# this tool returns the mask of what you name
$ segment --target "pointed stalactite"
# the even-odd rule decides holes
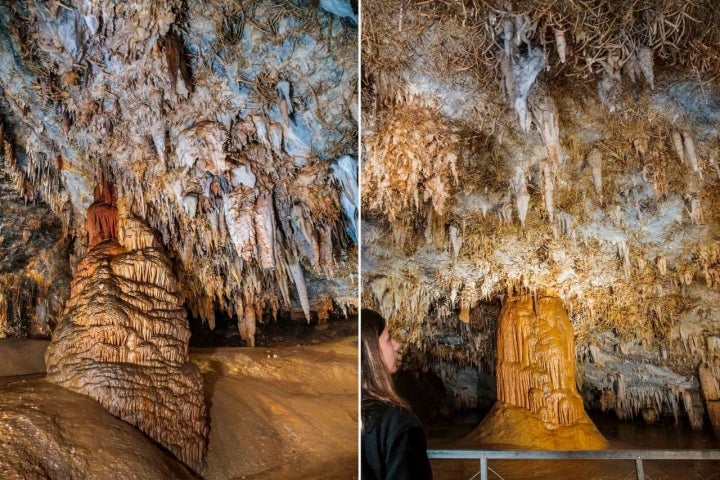
[[[451,224],[448,229],[449,241],[451,247],[453,262],[457,262],[460,250],[463,244],[463,238],[461,233],[457,226]]]
[[[259,195],[255,205],[255,213],[253,221],[256,235],[258,251],[259,261],[262,268],[269,269],[275,267],[275,214],[271,194],[268,192],[262,192]]]
[[[293,262],[288,262],[288,268],[295,284],[298,297],[307,321],[310,322],[310,308],[307,290],[303,272],[299,262],[295,261]]]
[[[603,188],[602,171],[603,161],[601,152],[597,147],[593,147],[587,156],[587,163],[590,168],[593,182],[593,186],[596,193],[602,202],[602,186]]]
[[[560,151],[560,145],[558,121],[558,111],[554,101],[551,97],[543,96],[533,105],[532,112],[534,118],[539,132],[547,153],[547,157],[541,161],[541,166],[545,207],[551,225],[554,221],[554,193],[556,180],[555,177],[559,163]]]
[[[698,159],[693,138],[689,131],[683,130],[682,133],[684,149],[685,155],[684,156],[687,160],[689,165],[694,172],[698,173],[701,180],[702,178],[702,172],[699,167]]]
[[[526,176],[522,168],[516,167],[516,170],[513,184],[515,191],[515,200],[517,212],[521,223],[521,227],[524,228],[530,199],[527,187]]]
[[[685,164],[685,155],[684,151],[683,140],[680,132],[676,130],[673,130],[672,135],[672,141],[674,149],[676,153],[681,164]]]

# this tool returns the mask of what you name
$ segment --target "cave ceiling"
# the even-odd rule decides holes
[[[18,304],[45,309],[45,323],[53,324],[67,295],[67,281],[87,249],[86,212],[93,199],[93,189],[106,177],[112,186],[119,208],[149,225],[174,262],[188,310],[213,326],[217,311],[232,316],[252,305],[260,315],[287,311],[297,318],[344,313],[357,307],[357,28],[353,20],[328,13],[315,2],[235,1],[207,2],[154,1],[126,2],[75,0],[67,2],[10,1],[0,4],[0,179],[2,248],[24,253],[1,259],[0,304],[10,305],[3,320],[4,335],[23,328]],[[33,267],[30,257],[58,259],[48,268]],[[29,297],[21,282],[34,284],[36,293]],[[49,290],[57,301],[46,300]]]
[[[559,295],[570,316],[578,347],[578,360],[602,351],[617,362],[653,363],[692,377],[699,362],[714,358],[720,325],[720,172],[718,161],[720,106],[720,35],[718,28],[720,13],[713,2],[568,0],[548,2],[412,2],[368,0],[363,2],[362,57],[362,304],[382,311],[406,345],[404,363],[452,362],[493,372],[494,333],[501,300],[512,294]],[[672,381],[692,383],[689,376]]]

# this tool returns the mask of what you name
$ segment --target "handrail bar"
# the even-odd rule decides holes
[[[720,460],[720,450],[653,450],[632,450],[618,449],[596,450],[574,450],[570,451],[550,450],[428,450],[429,458],[448,459],[478,459],[482,458],[493,459],[620,459],[633,460],[639,458],[647,460]]]
[[[501,459],[510,460],[514,459],[541,460],[555,459],[560,460],[584,459],[591,460],[634,460],[637,480],[645,480],[643,460],[720,460],[720,450],[626,450],[609,449],[605,450],[582,450],[562,451],[540,450],[428,450],[428,457],[436,459],[461,459],[480,460],[480,480],[488,480],[488,459]]]

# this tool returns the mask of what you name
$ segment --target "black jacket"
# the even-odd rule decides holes
[[[363,424],[362,441],[362,480],[432,480],[432,473],[428,457],[426,439],[419,419],[411,412],[403,407],[382,402],[363,402],[362,411]]]

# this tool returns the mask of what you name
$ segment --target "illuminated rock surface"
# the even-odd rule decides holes
[[[488,444],[514,445],[527,448],[571,450],[604,448],[609,446],[585,412],[582,399],[577,391],[575,373],[575,352],[572,327],[560,300],[551,296],[520,296],[507,299],[500,316],[497,343],[497,402],[483,421],[469,437],[483,445]]]
[[[94,400],[35,377],[30,379],[0,379],[0,477],[6,480],[33,480],[79,478],[102,480],[114,478],[127,478],[170,480],[195,478],[187,468],[171,457],[139,431],[111,415]]]
[[[680,3],[646,2],[641,10],[628,3],[600,0],[590,9],[575,1],[501,2],[408,3],[400,0],[363,1],[363,142],[362,296],[364,305],[381,311],[404,346],[401,365],[409,374],[430,372],[444,381],[447,392],[445,407],[474,408],[494,400],[494,384],[480,378],[494,377],[500,304],[510,294],[534,294],[550,289],[561,299],[572,325],[579,390],[587,409],[610,411],[627,420],[686,422],[699,430],[708,420],[700,384],[700,365],[711,367],[720,335],[720,201],[718,149],[720,111],[719,40],[720,11],[713,0]],[[672,42],[660,21],[687,15],[704,20],[671,27]]]
[[[288,480],[302,478],[327,480],[350,477],[357,467],[357,336],[310,345],[291,345],[251,349],[231,348],[191,349],[190,358],[202,371],[210,421],[210,431],[206,467],[201,473],[207,480],[237,478]],[[94,400],[34,377],[23,384],[19,378],[0,380],[0,475],[3,479],[66,478],[89,478],[103,480],[110,478],[185,478],[178,463],[136,430],[113,417]],[[36,371],[34,365],[42,361],[42,347],[48,342],[28,342],[0,339],[0,376],[24,374]],[[21,356],[26,358],[27,369],[6,364],[3,359]],[[44,469],[49,475],[34,477],[32,464]],[[29,434],[17,437],[18,430]],[[112,467],[117,473],[107,474]],[[166,469],[166,464],[178,470]]]
[[[47,377],[50,381],[98,400],[108,411],[143,431],[197,471],[202,470],[208,430],[201,374],[188,357],[189,326],[176,279],[166,255],[156,241],[151,230],[125,213],[118,222],[118,214],[107,185],[96,192],[96,201],[88,211],[89,251],[79,263],[65,311],[46,353]]]
[[[208,400],[211,426],[206,468],[202,475],[209,480],[219,480],[245,477],[249,478],[287,480],[306,478],[327,480],[352,477],[357,470],[358,393],[357,388],[357,337],[317,345],[258,348],[250,351],[245,349],[193,349],[191,356],[203,373]]]
[[[179,288],[192,315],[214,328],[216,315],[233,317],[246,344],[253,345],[257,325],[282,313],[313,319],[326,313],[326,304],[345,315],[357,308],[357,58],[357,28],[352,20],[324,10],[318,2],[233,1],[209,2],[169,0],[144,0],[120,4],[104,0],[72,0],[60,3],[21,1],[0,5],[0,183],[14,195],[11,212],[0,211],[0,243],[13,249],[31,241],[29,250],[43,253],[26,272],[13,261],[13,277],[0,280],[0,336],[49,335],[60,316],[68,282],[88,248],[84,216],[103,171],[128,204],[128,209],[151,228],[175,266]],[[15,204],[44,212],[44,217],[16,215]],[[15,253],[17,260],[33,257]]]

